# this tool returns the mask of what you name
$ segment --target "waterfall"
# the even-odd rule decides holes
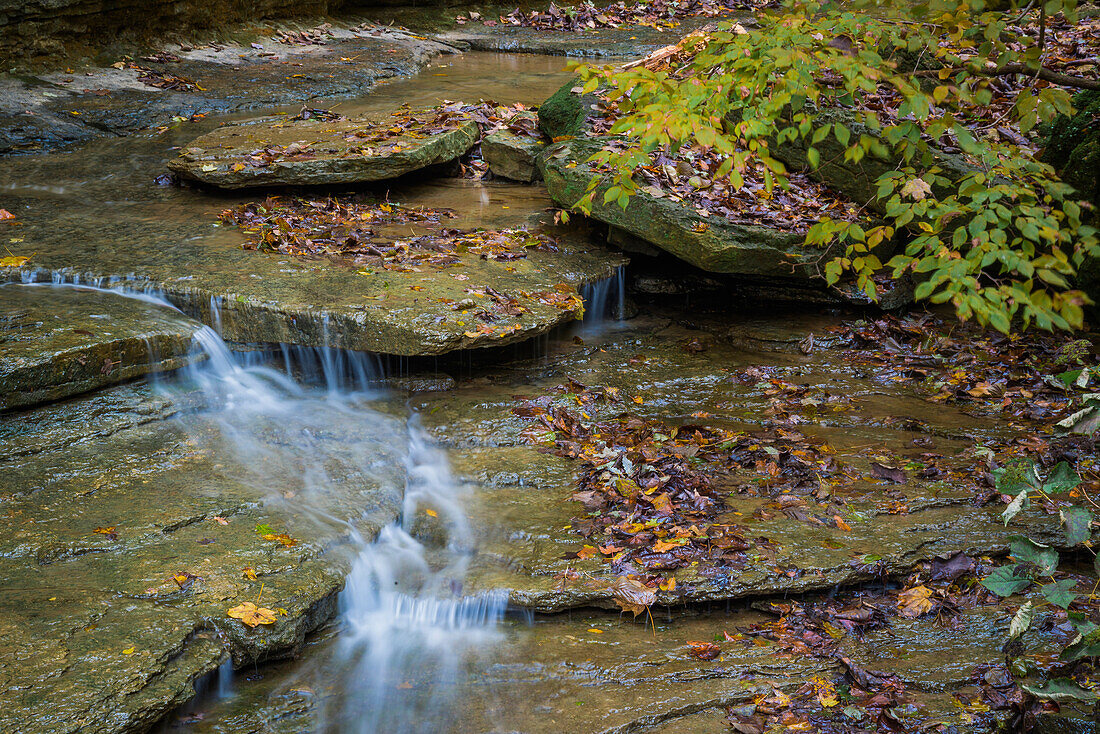
[[[433,732],[446,728],[452,696],[469,655],[493,642],[507,605],[506,592],[464,595],[463,584],[474,537],[465,513],[463,489],[453,480],[445,453],[432,442],[415,414],[403,419],[377,410],[370,404],[380,393],[366,389],[381,373],[376,357],[333,349],[280,346],[276,352],[235,354],[213,328],[203,325],[194,336],[195,348],[207,356],[154,387],[198,402],[200,407],[174,420],[196,444],[226,458],[236,480],[253,487],[269,508],[284,504],[296,522],[315,522],[336,530],[349,541],[342,546],[352,554],[351,570],[339,599],[339,636],[334,644],[333,663],[314,673],[338,693],[318,709],[314,732]],[[231,666],[224,665],[199,686],[208,701],[236,693]],[[110,291],[177,309],[154,293]],[[382,525],[376,539],[362,536],[362,528]]]
[[[612,276],[594,283],[584,285],[580,290],[585,305],[584,326],[589,327],[594,327],[598,329],[611,321],[619,321],[623,319],[625,308],[625,267],[619,267]]]

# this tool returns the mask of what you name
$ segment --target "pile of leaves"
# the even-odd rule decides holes
[[[274,38],[277,42],[289,45],[298,45],[302,46],[315,45],[326,45],[329,38],[332,38],[331,28],[331,24],[325,23],[315,28],[296,31],[280,30]]]
[[[1063,416],[1071,407],[1074,397],[1070,388],[1084,377],[1084,388],[1091,376],[1083,365],[1090,360],[1093,346],[1085,340],[1069,341],[1056,335],[1035,333],[1006,335],[967,324],[949,323],[934,315],[925,313],[906,316],[884,316],[874,320],[847,323],[835,330],[847,346],[846,358],[856,364],[873,368],[873,380],[898,384],[911,384],[925,392],[932,401],[959,404],[983,413],[1042,423],[1050,423]]]
[[[738,0],[723,3],[712,0],[687,0],[681,3],[674,0],[651,0],[640,2],[626,2],[622,0],[606,5],[597,6],[589,0],[575,6],[558,6],[551,2],[546,11],[524,11],[517,9],[506,15],[500,16],[499,23],[505,25],[528,27],[540,30],[577,31],[600,28],[617,28],[624,25],[658,28],[671,28],[679,25],[679,20],[687,18],[708,18],[731,15],[738,11],[751,10],[774,5],[770,0]],[[471,13],[470,19],[475,20],[481,17]],[[495,21],[485,21],[485,25],[496,25]],[[460,15],[458,20],[465,21]]]
[[[184,92],[199,91],[205,91],[205,89],[192,79],[161,70],[145,68],[131,63],[129,67],[139,71],[138,80],[145,85],[165,90]]]
[[[535,422],[522,432],[524,439],[560,456],[583,462],[576,489],[570,498],[582,504],[589,515],[573,520],[572,530],[590,541],[569,558],[602,558],[615,576],[642,577],[666,590],[675,590],[675,581],[667,577],[676,570],[692,565],[701,576],[741,569],[749,544],[725,501],[732,489],[779,496],[816,487],[822,478],[841,474],[840,466],[826,448],[810,444],[801,434],[779,430],[748,434],[700,424],[677,425],[632,415],[623,409],[629,404],[614,388],[586,386],[572,380],[558,390],[579,408],[573,409],[556,404],[553,394],[525,400],[511,412]],[[748,469],[760,478],[755,484],[741,486],[734,472]],[[600,411],[616,413],[601,419]]]
[[[845,643],[862,640],[869,631],[889,629],[898,619],[935,618],[937,624],[952,626],[963,622],[956,617],[965,610],[1000,605],[1000,594],[994,594],[981,577],[1002,570],[988,559],[975,558],[961,552],[919,563],[900,588],[883,587],[816,598],[753,603],[753,607],[777,618],[735,629],[734,633],[723,630],[710,645],[716,658],[725,644],[774,645],[779,658],[814,658],[836,664],[840,673],[830,680],[818,675],[789,695],[776,689],[759,695],[749,704],[728,708],[728,720],[734,731],[748,734],[776,730],[829,732],[835,734],[862,734],[869,731],[945,731],[927,718],[899,675],[866,669],[856,661]],[[984,662],[975,667],[969,685],[953,694],[960,709],[981,725],[994,724],[993,710],[1009,712],[1013,731],[1027,730],[1025,723],[1058,707],[1029,695],[1020,670],[1014,673],[1009,668],[1014,652],[1005,661]],[[1049,624],[1069,627],[1066,613],[1057,610]],[[1047,661],[1044,668],[1058,669]]]
[[[699,145],[684,145],[674,152],[667,148],[656,150],[634,169],[634,179],[640,191],[657,198],[666,198],[692,208],[703,218],[712,217],[738,224],[764,226],[778,231],[804,233],[826,216],[836,220],[853,221],[859,216],[859,206],[802,173],[789,174],[785,187],[773,187],[768,184],[772,174],[762,165],[756,162],[740,171],[740,185],[736,187],[722,171],[729,157]],[[594,131],[606,131],[615,120],[612,112],[595,121]],[[609,151],[626,148],[626,143],[612,140],[604,148]],[[609,172],[608,166],[595,166],[594,171]]]
[[[248,238],[245,248],[298,256],[332,256],[355,264],[402,272],[419,272],[421,267],[442,267],[457,264],[462,254],[470,253],[487,260],[509,261],[526,258],[528,251],[557,252],[559,246],[551,237],[521,229],[465,231],[441,226],[444,220],[457,216],[452,210],[405,206],[394,203],[367,203],[353,197],[346,199],[332,197],[316,200],[272,196],[262,202],[245,203],[221,212],[221,222],[237,225]],[[380,227],[407,223],[439,228],[438,232],[397,240],[379,234]]]

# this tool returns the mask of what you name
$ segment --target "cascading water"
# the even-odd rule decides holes
[[[464,597],[462,586],[474,539],[462,505],[463,493],[451,475],[445,454],[433,445],[414,414],[405,421],[377,410],[370,404],[380,393],[364,390],[378,376],[370,356],[284,346],[283,362],[319,385],[301,384],[282,371],[258,363],[256,353],[238,357],[211,327],[201,327],[194,341],[208,359],[184,369],[180,379],[161,380],[158,388],[198,401],[201,407],[177,420],[191,438],[238,468],[240,481],[252,487],[272,507],[280,505],[297,520],[339,529],[353,558],[346,587],[340,597],[340,633],[329,660],[302,674],[315,676],[315,687],[336,691],[317,708],[314,732],[436,732],[447,729],[448,711],[468,655],[492,642],[508,601],[505,592]],[[207,701],[234,694],[232,668],[225,665],[204,685]],[[152,293],[112,292],[175,308]],[[366,528],[380,528],[375,540],[363,536]]]
[[[584,325],[587,327],[602,328],[609,320],[618,321],[622,319],[625,311],[625,267],[619,267],[612,276],[597,282],[582,286],[581,293],[585,303]]]

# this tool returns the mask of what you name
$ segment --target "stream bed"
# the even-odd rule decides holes
[[[880,604],[912,568],[958,552],[991,557],[1006,552],[998,507],[977,506],[949,472],[963,472],[976,445],[1019,436],[1013,425],[936,403],[850,363],[829,341],[850,314],[817,307],[785,310],[724,297],[658,296],[631,290],[637,276],[660,282],[662,265],[628,266],[591,231],[551,224],[549,198],[540,186],[450,178],[404,180],[371,191],[401,203],[454,209],[458,228],[529,225],[577,241],[576,280],[586,297],[588,316],[525,343],[429,359],[391,360],[343,347],[357,292],[354,268],[242,250],[240,233],[216,224],[220,210],[256,198],[154,184],[175,148],[230,118],[208,118],[159,133],[101,139],[52,155],[0,159],[0,195],[21,224],[11,244],[35,255],[24,283],[0,285],[0,305],[10,327],[28,292],[56,288],[61,301],[141,297],[167,321],[188,315],[201,320],[186,367],[0,416],[0,471],[5,477],[0,539],[0,647],[0,730],[23,732],[556,732],[726,732],[728,712],[819,687],[853,664],[903,681],[909,697],[898,713],[908,730],[990,731],[997,717],[974,703],[1007,629],[1007,604],[984,605],[837,638],[849,663],[807,654],[752,631],[774,623],[784,604]],[[729,479],[722,519],[759,545],[733,571],[710,577],[687,568],[640,613],[614,601],[601,560],[579,555],[584,509],[571,499],[582,468],[531,437],[532,406],[579,405],[596,387],[622,413],[672,426],[708,426],[820,447],[821,464],[840,465],[835,480],[776,495],[766,481]],[[538,104],[570,78],[559,57],[473,52],[440,58],[414,78],[391,81],[336,108],[344,114],[371,114],[456,99]],[[288,323],[314,321],[322,326],[276,332],[304,339],[272,339],[269,322],[250,322],[234,304],[281,298]],[[923,466],[933,449],[946,471],[897,483],[872,475],[876,460]],[[231,613],[249,603],[275,620],[247,626]],[[1059,632],[1037,624],[1026,639],[1035,645]],[[1033,510],[1038,538],[1058,525]],[[89,319],[108,318],[98,301]]]

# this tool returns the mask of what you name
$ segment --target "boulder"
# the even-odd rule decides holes
[[[1093,218],[1097,217],[1100,210],[1100,91],[1084,91],[1077,94],[1074,99],[1075,114],[1071,118],[1061,114],[1050,127],[1042,156],[1044,161],[1054,166],[1062,180],[1076,188],[1081,197],[1093,205]]]
[[[602,196],[611,184],[604,182],[597,187],[591,212],[593,218],[634,235],[699,268],[712,272],[748,275],[797,277],[804,279],[814,277],[821,254],[815,252],[811,258],[801,251],[802,235],[763,227],[731,223],[722,217],[706,216],[682,202],[641,190],[631,197],[625,210],[615,202],[605,203]],[[594,137],[569,140],[549,148],[539,159],[544,181],[553,201],[565,208],[570,208],[585,194],[590,179],[597,174],[586,161],[611,138]]]
[[[545,147],[545,142],[539,138],[504,128],[486,135],[481,142],[481,150],[484,161],[494,175],[516,181],[528,183],[538,180],[541,176],[538,167],[538,157]],[[528,121],[532,130],[536,130],[537,119],[534,113],[520,113],[512,120]]]
[[[5,356],[0,362],[0,408],[21,408],[51,400],[56,400],[148,374],[175,369],[203,357],[193,346],[192,337],[203,326],[175,310],[141,300],[85,288],[57,288],[9,284],[0,287],[0,348]]]
[[[169,163],[169,168],[182,177],[225,189],[358,183],[390,179],[435,165],[452,162],[470,150],[478,138],[478,124],[466,116],[439,116],[429,112],[403,117],[392,129],[393,121],[375,122],[364,118],[341,120],[265,118],[226,125],[200,137],[184,148],[179,157]]]
[[[572,81],[568,82],[541,104],[538,109],[539,128],[551,141],[567,137],[578,137],[590,128],[589,118],[597,108],[598,98],[595,94],[580,94],[580,78],[575,76]]]

